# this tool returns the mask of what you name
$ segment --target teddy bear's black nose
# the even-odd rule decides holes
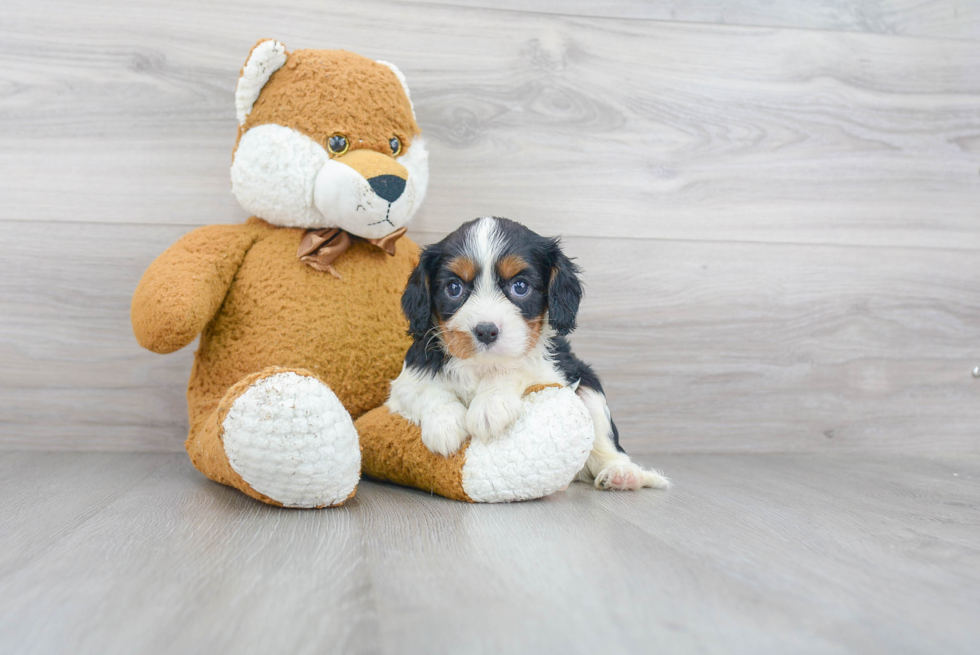
[[[401,196],[406,186],[406,180],[394,175],[390,175],[386,174],[373,177],[368,180],[371,187],[378,196],[389,202],[393,202]]]

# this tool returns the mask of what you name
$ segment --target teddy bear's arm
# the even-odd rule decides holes
[[[183,237],[158,257],[145,272],[134,293],[131,308],[131,317],[134,333],[140,345],[156,353],[170,353],[186,346],[203,330],[220,306],[248,250],[255,241],[257,234],[246,225],[214,225],[196,229]]]

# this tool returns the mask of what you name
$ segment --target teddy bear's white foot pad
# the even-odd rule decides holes
[[[468,448],[462,474],[462,484],[465,492],[474,502],[501,502],[527,500],[547,496],[567,486],[584,465],[591,451],[595,435],[592,421],[584,404],[571,389],[550,387],[528,395],[523,400],[525,407],[521,416],[507,433],[488,442],[473,438]]]
[[[340,504],[349,497],[357,485],[360,475],[360,452],[357,433],[350,416],[334,393],[316,378],[284,371],[258,380],[235,400],[223,423],[223,445],[232,468],[255,490],[288,507],[320,507]]]

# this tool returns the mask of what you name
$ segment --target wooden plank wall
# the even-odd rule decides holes
[[[542,233],[561,234],[587,271],[588,293],[574,344],[603,373],[627,449],[648,452],[811,451],[980,452],[980,381],[970,376],[980,352],[980,3],[951,0],[883,0],[876,2],[598,2],[594,0],[294,1],[277,6],[256,2],[7,0],[0,16],[0,348],[0,446],[23,448],[179,451],[186,426],[183,392],[193,349],[163,358],[140,350],[130,334],[128,299],[145,265],[193,226],[244,219],[229,191],[228,169],[235,130],[233,95],[237,73],[253,42],[272,36],[292,47],[337,47],[396,62],[408,76],[419,119],[431,143],[432,182],[413,234],[422,242],[434,241],[465,219],[491,213],[521,220]]]

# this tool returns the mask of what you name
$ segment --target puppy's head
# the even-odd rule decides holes
[[[438,243],[425,248],[404,292],[401,305],[410,323],[409,331],[414,340],[438,339],[449,356],[491,363],[524,355],[536,346],[543,336],[554,334],[565,335],[573,330],[582,293],[578,267],[562,252],[558,238],[544,238],[518,223],[503,218],[485,217],[467,223]]]

